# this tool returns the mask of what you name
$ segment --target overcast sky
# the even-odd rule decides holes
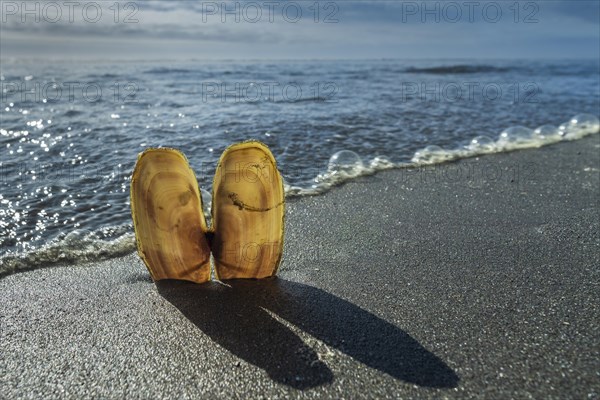
[[[520,1],[516,7],[514,1],[317,1],[168,1],[98,2],[76,1],[1,1],[0,58],[17,57],[111,59],[238,59],[447,58],[600,58],[600,1],[564,0]]]

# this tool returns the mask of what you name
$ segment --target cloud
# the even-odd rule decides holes
[[[154,0],[131,2],[91,2],[101,5],[101,18],[91,23],[96,14],[93,6],[85,12],[85,0],[73,10],[71,22],[67,9],[62,10],[62,20],[49,22],[55,14],[43,15],[45,9],[51,11],[51,5],[63,2],[39,1],[39,21],[22,10],[7,9],[7,3],[21,7],[23,2],[2,1],[2,20],[0,40],[4,53],[49,52],[65,51],[84,57],[86,52],[85,45],[75,45],[76,41],[96,43],[95,49],[121,48],[126,43],[132,57],[145,54],[180,53],[183,58],[193,49],[215,57],[236,58],[251,54],[257,57],[295,58],[300,57],[322,58],[423,57],[429,58],[438,56],[477,57],[555,56],[579,54],[592,57],[599,52],[600,42],[599,24],[600,4],[596,1],[558,1],[518,2],[482,1],[469,2],[457,1],[385,1],[381,2],[351,1],[316,2],[308,1],[252,1],[248,0],[207,2]],[[48,50],[35,44],[41,41],[47,44]],[[59,44],[66,39],[70,46]],[[591,43],[596,43],[595,48],[589,48]]]
[[[546,7],[552,12],[565,17],[570,17],[583,22],[593,24],[597,26],[600,20],[600,2],[596,1],[559,1],[557,2],[549,2],[543,6]]]

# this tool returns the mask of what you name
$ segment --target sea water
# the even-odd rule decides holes
[[[108,61],[87,62],[16,60],[3,60],[0,64],[0,273],[49,262],[79,262],[125,254],[134,250],[129,198],[130,176],[138,153],[149,147],[175,147],[185,152],[198,178],[205,204],[209,204],[212,178],[220,153],[231,143],[249,139],[257,139],[269,145],[284,177],[287,196],[316,195],[354,177],[368,175],[382,169],[437,163],[476,155],[539,146],[565,140],[573,140],[598,131],[600,103],[600,73],[598,61],[488,61],[462,60],[270,61],[176,62],[160,61],[130,62]]]

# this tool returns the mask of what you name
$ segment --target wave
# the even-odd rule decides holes
[[[121,77],[120,75],[113,73],[105,73],[101,74],[90,74],[86,77],[92,80],[99,79],[115,79]]]
[[[560,142],[577,140],[600,131],[600,122],[597,117],[587,114],[580,114],[558,127],[544,125],[534,130],[520,126],[505,129],[496,140],[483,136],[474,137],[468,145],[453,149],[444,149],[435,145],[430,145],[416,152],[410,163],[394,163],[384,156],[376,157],[365,164],[357,154],[346,149],[333,155],[330,160],[327,171],[314,178],[314,184],[306,188],[284,184],[286,198],[320,195],[334,187],[357,178],[372,175],[383,170],[419,167],[489,154],[507,152],[523,149],[536,148]],[[10,254],[0,258],[0,278],[18,272],[57,265],[77,264],[122,256],[132,253],[136,249],[135,238],[131,224],[92,231],[77,230],[58,237],[51,242],[35,250],[19,254]]]
[[[352,151],[344,150],[333,155],[329,162],[328,170],[315,178],[312,186],[308,188],[285,185],[286,197],[318,195],[326,192],[333,187],[359,177],[372,175],[379,171],[390,169],[411,168],[442,163],[489,154],[508,152],[521,149],[536,148],[564,141],[572,141],[600,132],[600,122],[596,116],[588,114],[580,114],[557,127],[550,125],[543,125],[534,130],[521,126],[511,127],[503,131],[496,140],[483,136],[475,136],[468,145],[453,149],[444,149],[436,145],[430,145],[416,152],[409,163],[394,163],[384,156],[376,157],[367,164],[363,163],[360,157]]]
[[[404,72],[411,73],[443,74],[466,74],[500,72],[507,72],[511,70],[510,68],[502,67],[497,67],[489,65],[468,65],[458,64],[460,65],[455,65],[432,67],[416,68],[418,67],[410,67],[404,70]]]
[[[325,97],[320,97],[312,96],[314,97],[310,97],[295,99],[289,99],[276,101],[279,103],[287,103],[291,104],[302,103],[323,103],[328,101],[329,100]]]
[[[181,73],[189,73],[193,72],[192,70],[180,68],[179,68],[157,67],[159,68],[154,68],[144,71],[143,72],[143,73],[150,74],[169,74],[176,73],[174,74]]]
[[[112,228],[106,228],[96,231],[75,230],[66,235],[61,235],[49,243],[37,249],[24,253],[7,255],[0,258],[0,278],[19,272],[57,265],[76,264],[112,258],[127,255],[136,250],[135,238],[130,225]],[[120,231],[120,235],[110,239],[103,238],[105,230]]]
[[[79,110],[76,110],[72,109],[65,112],[64,115],[66,117],[73,117],[78,116],[84,114],[84,112]]]

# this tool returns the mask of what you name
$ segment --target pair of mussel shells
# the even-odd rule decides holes
[[[212,210],[212,228],[208,228],[203,212],[202,200],[196,178],[184,155],[175,149],[164,148],[148,149],[139,155],[131,180],[131,206],[138,251],[154,280],[177,279],[202,283],[211,279],[211,252],[213,257],[215,276],[220,280],[240,278],[265,278],[276,274],[282,256],[284,227],[284,195],[283,182],[272,154],[266,145],[254,140],[229,146],[223,153],[218,164],[213,183]]]

